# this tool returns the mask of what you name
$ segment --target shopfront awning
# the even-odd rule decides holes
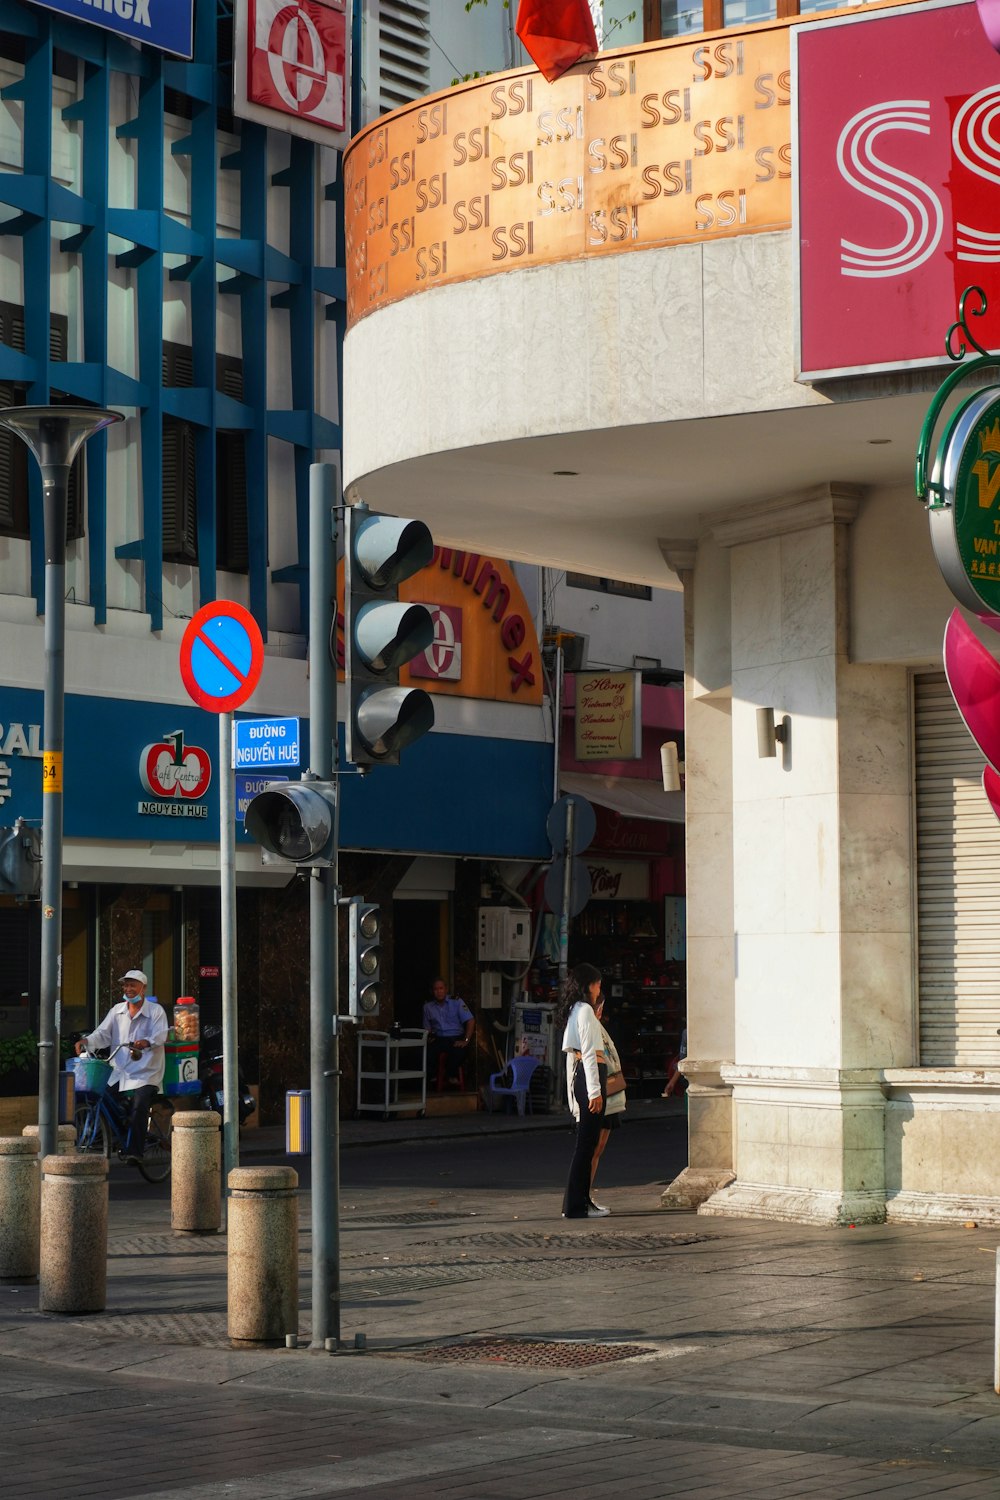
[[[564,771],[560,773],[560,788],[562,793],[582,796],[592,803],[599,804],[627,817],[684,824],[684,792],[665,792],[658,782],[635,778],[604,777]]]

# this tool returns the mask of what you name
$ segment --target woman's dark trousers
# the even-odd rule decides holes
[[[577,1127],[574,1155],[570,1166],[563,1204],[563,1213],[566,1218],[586,1217],[590,1204],[590,1188],[593,1158],[603,1122],[607,1068],[602,1063],[598,1066],[602,1097],[602,1113],[590,1113],[585,1070],[579,1061],[574,1074],[574,1094],[580,1110],[580,1118]]]

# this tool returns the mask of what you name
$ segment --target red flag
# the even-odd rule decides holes
[[[575,63],[598,53],[598,43],[588,0],[520,0],[516,26],[517,35],[537,67],[550,83]]]

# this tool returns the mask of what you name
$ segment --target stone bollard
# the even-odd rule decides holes
[[[42,1163],[39,1310],[46,1312],[84,1313],[104,1311],[106,1303],[108,1206],[107,1159],[102,1155],[47,1156]]]
[[[76,1126],[69,1124],[57,1125],[57,1155],[70,1155],[75,1154],[76,1133]],[[36,1123],[23,1126],[22,1136],[35,1139],[37,1149],[39,1127]]]
[[[298,1335],[298,1174],[289,1167],[234,1168],[228,1176],[228,1335],[233,1346],[284,1346],[288,1335]]]
[[[0,1138],[0,1281],[37,1281],[39,1266],[40,1170],[38,1155],[38,1141],[22,1137]]]
[[[172,1118],[171,1171],[171,1228],[179,1232],[215,1232],[221,1228],[221,1117],[217,1112],[177,1111]]]

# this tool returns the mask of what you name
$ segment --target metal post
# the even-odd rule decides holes
[[[44,589],[44,648],[41,929],[38,1116],[41,1159],[57,1152],[59,1040],[61,1025],[61,965],[63,846],[64,667],[65,609],[65,534],[69,468],[50,464],[43,472],[46,554]]]
[[[568,972],[568,932],[571,902],[574,855],[574,837],[575,801],[571,796],[566,799],[566,825],[563,858],[563,886],[560,919],[559,942],[559,979],[561,984],[566,980]]]
[[[235,808],[235,775],[233,767],[233,713],[219,712],[219,795],[222,1019],[223,1065],[223,1223],[225,1228],[229,1173],[239,1166],[239,1083],[237,975],[236,939]]]
[[[65,548],[69,475],[76,453],[90,435],[122,419],[121,414],[92,407],[10,407],[0,415],[0,426],[16,433],[29,447],[42,472],[45,554],[44,599],[44,641],[41,932],[39,1026],[39,1085],[38,1120],[41,1158],[54,1155],[57,1149],[63,862],[64,646],[65,634]]]
[[[337,1348],[340,1337],[339,1190],[339,1073],[337,928],[339,789],[331,867],[310,871],[310,1076],[312,1143],[311,1211],[312,1215],[312,1349]],[[319,780],[336,780],[338,772],[337,681],[333,650],[336,609],[335,579],[336,507],[339,501],[336,465],[319,462],[310,466],[310,608],[309,612],[310,730],[310,770]]]
[[[560,793],[560,766],[562,727],[562,704],[564,684],[564,663],[563,648],[558,646],[555,656],[555,674],[554,693],[555,701],[553,719],[553,802],[558,800]]]

